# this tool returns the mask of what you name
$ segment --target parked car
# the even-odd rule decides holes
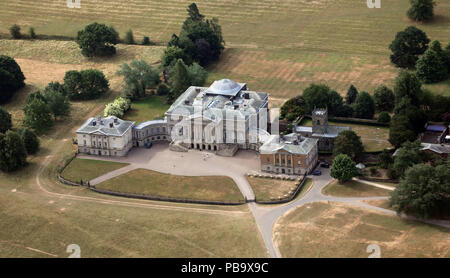
[[[320,176],[321,175],[321,171],[317,170],[316,170],[311,173],[311,174],[316,176]]]
[[[321,165],[320,166],[324,168],[329,168],[330,166],[330,164],[329,164],[325,162],[326,163],[321,163]]]
[[[150,149],[152,146],[152,142],[150,141],[146,143],[145,147],[148,149]]]

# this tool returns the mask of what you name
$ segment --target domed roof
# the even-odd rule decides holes
[[[236,95],[245,85],[246,84],[241,84],[229,79],[223,79],[218,81],[214,81],[210,88],[209,87],[207,93],[213,94],[228,95]]]

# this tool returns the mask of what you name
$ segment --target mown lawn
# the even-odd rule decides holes
[[[130,110],[125,113],[124,119],[127,120],[136,122],[136,124],[147,121],[163,117],[165,112],[167,111],[170,106],[166,102],[165,97],[152,95],[152,96],[146,98],[141,100],[133,101]]]
[[[341,185],[337,180],[332,182],[324,188],[322,190],[323,194],[328,195],[340,197],[362,197],[383,196],[390,196],[391,191],[384,189],[376,187],[352,180],[348,181]]]
[[[130,164],[125,163],[121,163],[105,161],[85,159],[75,158],[64,170],[61,175],[64,178],[70,181],[76,182],[80,182],[81,179],[84,182],[86,182],[107,173],[129,165]]]
[[[238,202],[244,199],[235,182],[230,177],[216,176],[206,176],[198,177],[170,175],[144,169],[137,169],[96,185],[96,188],[101,189],[114,191],[118,192],[140,194],[152,196],[157,196],[200,200],[211,201]]]
[[[304,205],[290,212],[278,220],[274,229],[275,241],[283,257],[306,257],[323,258],[327,257],[340,258],[354,257],[359,258],[366,258],[373,253],[365,252],[369,244],[377,244],[380,248],[380,254],[381,258],[395,257],[450,257],[450,230],[446,228],[425,224],[415,221],[407,220],[394,216],[383,214],[353,206],[340,203],[328,203],[322,202]]]
[[[350,127],[357,135],[361,137],[361,140],[363,144],[365,151],[370,152],[383,150],[387,148],[392,148],[392,146],[388,140],[389,136],[389,128],[387,127],[372,126],[368,125],[348,123],[344,123],[329,121],[329,125],[346,126]],[[305,126],[312,126],[312,119],[304,119],[301,124]]]
[[[270,201],[274,199],[278,199],[283,198],[287,195],[291,195],[290,192],[296,190],[298,181],[293,181],[281,180],[264,178],[250,177],[246,177],[255,195],[257,200],[262,201]],[[307,192],[312,184],[312,180],[308,178],[302,188],[298,194],[298,196],[302,196],[306,192]]]

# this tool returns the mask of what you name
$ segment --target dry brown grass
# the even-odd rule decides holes
[[[445,228],[425,224],[379,213],[369,210],[339,203],[328,203],[322,202],[305,205],[289,212],[280,219],[275,225],[274,234],[275,241],[283,257],[367,257],[371,255],[365,251],[369,244],[378,244],[381,249],[381,257],[450,257],[450,230]]]
[[[247,179],[255,194],[257,200],[264,201],[269,201],[273,198],[277,199],[282,198],[286,195],[291,195],[293,190],[294,192],[297,187],[298,181],[294,181],[282,180],[263,178],[247,177]]]

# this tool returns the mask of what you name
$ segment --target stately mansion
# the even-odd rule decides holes
[[[148,147],[150,142],[167,141],[171,150],[182,152],[193,150],[209,151],[224,156],[232,156],[240,149],[249,149],[260,153],[261,171],[283,174],[302,174],[310,172],[316,164],[318,159],[318,144],[321,140],[317,135],[315,121],[320,121],[319,126],[327,126],[326,129],[321,129],[323,136],[327,137],[329,128],[326,122],[326,110],[314,111],[312,132],[301,131],[283,136],[276,134],[270,134],[269,129],[271,125],[268,108],[269,93],[250,91],[245,83],[238,83],[228,79],[216,81],[209,87],[201,87],[191,86],[172,104],[165,114],[164,119],[152,120],[137,124],[112,116],[104,118],[100,117],[89,118],[77,131],[78,153],[106,156],[124,156],[134,147]],[[325,111],[323,115],[319,115],[321,111]]]

